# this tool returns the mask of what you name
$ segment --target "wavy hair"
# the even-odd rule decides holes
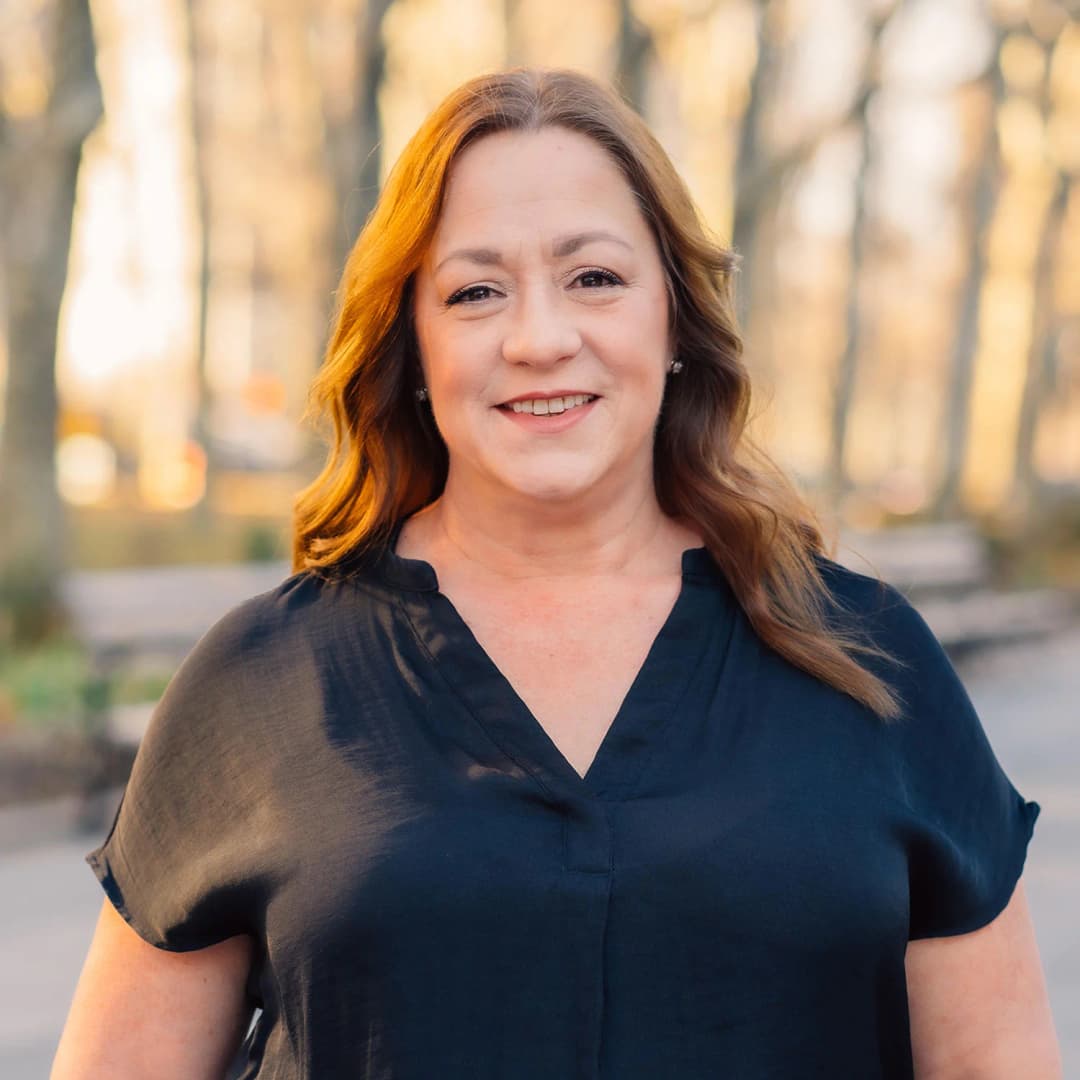
[[[710,239],[682,179],[643,119],[607,87],[574,71],[518,68],[472,79],[454,90],[427,118],[398,159],[345,264],[324,361],[311,389],[307,418],[330,419],[333,437],[324,469],[294,502],[293,568],[331,575],[344,573],[356,558],[387,544],[395,522],[434,501],[445,487],[448,453],[429,412],[414,397],[421,375],[411,310],[414,277],[435,231],[450,168],[466,146],[490,133],[559,127],[583,134],[601,146],[621,169],[658,243],[671,297],[675,354],[685,365],[679,376],[669,380],[654,442],[654,483],[662,511],[695,524],[759,638],[790,663],[862,703],[886,721],[901,714],[895,691],[855,659],[860,655],[893,660],[855,625],[841,626],[829,615],[833,600],[816,557],[825,553],[822,532],[813,513],[781,470],[746,431],[752,391],[733,308],[734,253]]]

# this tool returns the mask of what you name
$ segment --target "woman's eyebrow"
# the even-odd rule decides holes
[[[617,235],[605,230],[592,230],[557,238],[553,246],[553,254],[556,258],[572,254],[588,243],[598,241],[607,241],[616,243],[632,251],[632,247],[628,242]]]
[[[603,230],[590,230],[557,238],[552,247],[553,257],[560,258],[572,254],[588,243],[599,241],[613,242],[632,251],[632,246],[625,240],[613,233]],[[461,259],[479,265],[503,265],[503,258],[497,250],[490,248],[465,248],[455,250],[442,259],[435,268],[436,273],[450,260]]]

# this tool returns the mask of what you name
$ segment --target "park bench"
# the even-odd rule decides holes
[[[203,634],[228,610],[254,595],[275,587],[290,574],[289,566],[281,561],[244,564],[175,566],[75,572],[65,582],[63,596],[76,635],[88,655],[88,677],[84,688],[81,727],[89,759],[79,824],[90,831],[99,828],[108,815],[115,795],[104,790],[107,786],[93,766],[94,759],[103,760],[105,748],[119,744],[138,746],[154,704],[122,705],[115,702],[115,690],[120,681],[142,671],[158,675],[172,673]]]
[[[992,566],[987,542],[971,524],[960,522],[899,526],[871,533],[841,531],[836,561],[863,574],[878,574],[901,591],[919,611],[954,660],[989,646],[1042,637],[1058,631],[1078,616],[1076,600],[1057,589],[1002,590],[991,583]]]
[[[117,707],[111,703],[110,689],[122,675],[131,673],[139,664],[172,671],[204,632],[231,607],[280,583],[290,572],[286,562],[144,568],[75,573],[69,579],[64,593],[79,637],[88,652],[96,688],[89,689],[91,722],[112,738],[137,743],[145,726],[148,707]],[[963,522],[904,526],[873,532],[841,531],[835,558],[842,564],[864,574],[878,574],[912,600],[949,652],[958,656],[975,649],[1055,633],[1076,616],[1076,600],[1055,589],[1000,590],[990,583],[991,563],[986,542],[972,526]]]

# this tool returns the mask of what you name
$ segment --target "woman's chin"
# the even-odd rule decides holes
[[[508,493],[521,499],[535,502],[539,506],[547,506],[556,507],[570,505],[588,498],[595,485],[595,477],[582,475],[565,475],[555,478],[549,476],[518,476],[504,477],[504,485]]]

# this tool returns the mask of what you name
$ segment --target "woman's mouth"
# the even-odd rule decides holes
[[[497,408],[506,418],[520,428],[537,435],[557,435],[583,422],[591,413],[598,396],[585,393],[569,393],[557,395],[522,398],[500,404]]]
[[[499,405],[498,408],[516,413],[522,413],[539,416],[560,414],[589,403],[596,399],[596,395],[586,394],[572,394],[542,398],[544,397],[512,401]]]

